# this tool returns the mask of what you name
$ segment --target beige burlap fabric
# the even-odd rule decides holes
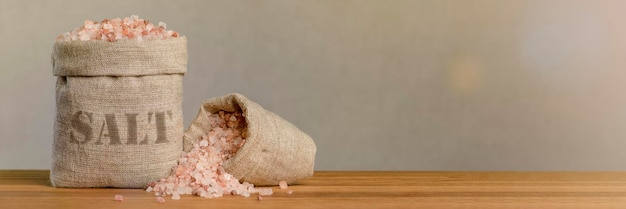
[[[210,99],[204,102],[196,118],[184,134],[184,151],[189,151],[197,140],[209,131],[209,114],[218,112],[222,110],[230,112],[242,111],[248,125],[248,137],[245,143],[232,158],[228,159],[223,165],[226,171],[242,181],[249,182],[256,185],[277,185],[279,181],[283,180],[290,184],[313,174],[316,147],[311,137],[306,134],[289,122],[275,114],[262,108],[259,104],[249,100],[242,95],[237,93]]]
[[[107,187],[142,188],[148,183],[169,176],[172,167],[176,165],[182,151],[183,120],[182,113],[182,82],[187,66],[187,43],[184,37],[162,40],[146,41],[126,40],[113,42],[99,41],[61,41],[54,44],[52,56],[54,74],[57,78],[56,91],[56,116],[54,126],[53,154],[50,181],[54,187]]]

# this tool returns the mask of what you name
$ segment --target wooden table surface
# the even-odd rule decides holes
[[[342,208],[626,208],[626,172],[325,172],[317,171],[312,178],[304,180],[298,185],[288,187],[295,192],[290,195],[275,187],[273,196],[265,196],[260,202],[255,195],[248,198],[237,196],[227,196],[220,198],[208,199],[187,195],[182,196],[181,200],[171,200],[168,196],[165,203],[157,203],[154,194],[138,189],[91,188],[84,189],[74,188],[54,188],[49,185],[48,179],[49,171],[0,171],[0,209],[25,208],[43,209],[48,208],[238,208],[323,208],[327,209]],[[116,194],[122,194],[125,200],[121,202],[113,201]]]

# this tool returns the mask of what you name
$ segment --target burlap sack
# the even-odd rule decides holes
[[[263,108],[258,104],[239,94],[235,93],[226,96],[205,100],[196,118],[184,134],[184,150],[189,151],[200,137],[209,131],[209,114],[218,112],[222,110],[230,112],[242,111],[248,125],[248,137],[245,143],[234,156],[224,162],[223,166],[226,172],[241,180],[257,185],[277,185],[279,181],[283,180],[291,184],[300,179],[308,177],[313,174],[316,147],[311,137],[306,134],[290,123],[277,115]]]
[[[141,188],[148,183],[169,176],[172,167],[176,165],[182,151],[183,120],[182,113],[182,79],[186,70],[187,56],[186,39],[182,37],[163,40],[146,41],[126,40],[113,42],[99,41],[61,41],[54,44],[52,56],[54,74],[57,78],[56,91],[56,115],[54,127],[54,136],[52,166],[50,180],[54,187],[108,187]]]

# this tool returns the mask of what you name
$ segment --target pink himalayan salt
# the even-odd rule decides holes
[[[261,201],[262,199],[263,201],[263,197],[260,195],[258,195],[257,198],[257,200]]]
[[[259,195],[271,195],[273,192],[271,188],[261,188],[255,189],[253,185],[246,182],[241,183],[231,175],[225,172],[222,166],[223,162],[233,156],[244,145],[247,132],[247,125],[243,116],[240,112],[232,113],[221,111],[216,114],[212,114],[208,116],[210,121],[210,129],[208,133],[200,138],[194,143],[193,148],[179,159],[179,165],[174,168],[170,176],[157,182],[151,182],[146,190],[149,192],[154,191],[156,196],[163,196],[172,195],[172,199],[180,199],[180,194],[193,194],[207,198],[220,197],[226,194],[237,195],[249,197],[251,193],[259,193]]]
[[[255,191],[257,191],[259,195],[263,195],[268,196],[273,194],[273,190],[270,188],[259,188]]]
[[[165,201],[166,200],[162,197],[157,197],[156,200],[158,203],[164,203]]]
[[[160,40],[180,36],[177,32],[170,30],[166,30],[167,25],[163,22],[159,22],[157,27],[147,20],[141,19],[136,15],[132,15],[131,17],[109,19],[105,19],[100,22],[96,22],[89,20],[85,20],[83,26],[58,36],[55,40],[60,41],[77,41],[102,40],[112,42],[119,40],[130,39],[134,39],[139,41],[148,40]]]
[[[283,190],[288,188],[288,185],[286,181],[279,181],[279,185],[280,189],[284,189]]]
[[[287,190],[286,194],[287,193],[289,195],[290,195],[294,192],[291,190]]]
[[[121,202],[124,200],[123,196],[121,195],[115,195],[114,198],[116,201]]]

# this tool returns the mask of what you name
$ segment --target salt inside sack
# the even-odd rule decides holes
[[[167,25],[161,21],[156,26],[149,21],[144,19],[140,19],[137,15],[131,15],[130,17],[109,19],[105,19],[99,22],[95,22],[90,20],[85,20],[83,26],[58,36],[56,40],[59,41],[79,41],[102,40],[112,42],[119,40],[131,39],[135,39],[140,41],[145,40],[158,40],[167,39],[173,37],[180,37],[177,32],[170,30],[166,30]]]

